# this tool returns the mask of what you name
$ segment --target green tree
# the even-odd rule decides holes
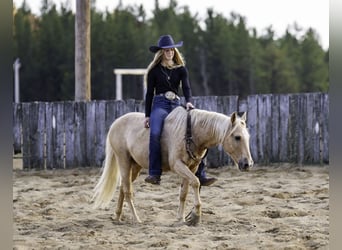
[[[230,95],[236,93],[232,87],[233,67],[233,62],[234,64],[232,53],[233,48],[232,46],[233,40],[232,33],[233,35],[232,24],[220,14],[215,14],[212,9],[208,9],[207,16],[205,20],[206,28],[203,37],[203,48],[205,52],[205,58],[204,62],[206,65],[205,67],[207,71],[206,74],[211,87],[209,95]]]
[[[239,95],[243,97],[250,93],[251,93],[251,88],[253,88],[250,76],[251,72],[251,53],[250,36],[246,27],[246,23],[245,18],[237,14],[232,13],[232,17],[233,23],[238,23],[234,27],[232,48],[234,48],[232,52],[233,59],[232,68],[232,75],[231,88],[235,94]]]
[[[258,72],[258,76],[259,80],[257,88],[257,93],[283,93],[296,92],[299,90],[296,78],[296,72],[292,66],[291,61],[287,54],[287,49],[281,49],[280,42],[279,40],[274,40],[274,32],[271,26],[267,30],[267,34],[261,38],[260,42],[263,49],[260,59],[260,66]]]
[[[302,54],[301,59],[302,68],[300,81],[301,79],[301,92],[320,91],[326,92],[328,89],[328,67],[326,61],[326,55],[322,49],[318,42],[318,37],[316,33],[313,29],[309,29],[304,36],[301,46],[301,50]]]
[[[205,86],[201,72],[201,67],[199,67],[201,59],[200,57],[202,52],[201,48],[202,46],[201,42],[202,36],[201,29],[199,25],[199,21],[194,17],[191,14],[188,8],[185,7],[177,16],[175,20],[176,23],[179,28],[179,35],[184,42],[181,52],[185,58],[187,69],[188,67],[190,83],[192,88],[193,95],[205,95],[205,90],[209,91],[208,90],[207,86]]]
[[[91,10],[91,80],[92,84],[91,89],[93,99],[100,99],[101,97],[104,99],[109,99],[114,96],[113,89],[113,79],[111,78],[112,74],[108,61],[107,54],[111,54],[111,50],[107,51],[108,46],[106,46],[106,21],[103,13],[97,12],[93,7]],[[109,78],[110,80],[106,79]]]
[[[92,56],[92,88],[93,99],[111,99],[115,98],[115,77],[113,73],[113,68],[129,68],[146,67],[147,61],[146,59],[149,54],[147,50],[148,46],[146,40],[149,35],[147,31],[145,20],[146,16],[145,11],[142,6],[128,6],[124,7],[119,4],[112,13],[107,11],[105,14],[92,10],[92,32],[91,36]],[[142,77],[130,76],[124,76],[123,98],[142,98],[143,87],[142,84]]]
[[[34,83],[38,81],[38,77],[37,72],[38,68],[36,63],[34,63],[37,59],[37,48],[36,39],[37,27],[38,23],[36,19],[27,5],[25,0],[21,7],[15,10],[13,34],[14,36],[14,54],[15,58],[20,58],[21,63],[20,74],[20,95],[21,101],[27,101],[32,100],[31,97],[34,96],[37,91],[36,86],[35,88]]]
[[[114,68],[146,67],[154,55],[147,50],[151,44],[155,44],[160,35],[171,34],[176,41],[183,40],[184,44],[181,50],[185,57],[190,76],[190,80],[194,95],[238,95],[242,97],[250,94],[327,91],[329,86],[328,66],[329,62],[329,50],[324,51],[319,44],[319,37],[311,28],[302,35],[303,31],[297,24],[290,26],[282,37],[276,39],[272,27],[267,27],[265,35],[259,36],[254,28],[247,30],[245,17],[233,12],[228,18],[216,12],[212,9],[208,9],[204,22],[190,12],[188,6],[178,6],[177,1],[171,0],[166,8],[159,8],[159,1],[155,0],[155,7],[152,18],[147,19],[143,5],[124,6],[121,1],[113,11],[98,12],[95,8],[95,0],[91,0],[91,63],[92,99],[115,99],[115,77],[113,73]],[[74,86],[75,78],[74,58],[75,52],[75,17],[67,1],[58,11],[51,0],[42,0],[41,15],[33,15],[25,1],[22,6],[14,11],[14,56],[20,58],[22,67],[20,73],[22,101],[43,101],[72,100],[75,92]],[[142,77],[124,76],[123,97],[140,99],[142,95]]]
[[[177,7],[177,1],[173,0],[170,0],[169,5],[169,6],[163,9],[160,9],[158,0],[156,0],[155,3],[155,8],[153,11],[153,16],[150,21],[151,25],[151,29],[152,33],[151,42],[155,43],[155,42],[159,37],[161,35],[168,34],[172,34],[172,35],[175,40],[179,40],[183,38],[180,37],[179,27],[177,21],[178,19],[176,11]]]
[[[42,7],[42,13],[39,24],[38,44],[39,50],[37,54],[39,66],[39,80],[36,84],[40,92],[36,96],[37,100],[39,98],[44,101],[47,100],[53,100],[51,101],[61,100],[61,89],[63,78],[63,73],[60,69],[61,65],[66,61],[65,59],[64,48],[61,46],[64,32],[62,24],[55,4],[52,4],[48,1],[44,1],[45,3]]]
[[[261,64],[261,59],[263,52],[262,47],[258,38],[256,28],[252,29],[249,45],[250,43],[250,72],[248,81],[250,90],[250,94],[256,94],[257,88],[257,86],[261,84],[259,76],[260,75],[260,71],[262,70],[260,66]]]
[[[75,17],[70,8],[62,5],[60,14],[61,24],[63,31],[63,35],[61,39],[60,47],[64,48],[63,53],[63,59],[61,63],[58,67],[62,75],[61,90],[61,95],[60,99],[65,100],[73,100],[75,91],[75,63],[74,65],[75,49],[74,43],[75,39]]]

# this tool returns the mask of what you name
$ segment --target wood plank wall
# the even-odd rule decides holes
[[[65,102],[38,102],[13,104],[13,146],[14,154],[22,153],[24,169],[46,169],[94,166],[100,167],[104,158],[106,135],[112,122],[118,117],[131,111],[144,112],[144,101],[130,99],[117,101]],[[196,108],[219,112],[228,115],[235,111],[241,112],[247,112],[247,123],[251,135],[250,142],[251,153],[255,162],[261,164],[267,164],[279,162],[286,162],[300,164],[329,164],[329,135],[328,131],[329,113],[329,98],[327,93],[304,93],[304,94],[268,95],[251,95],[245,100],[241,100],[236,96],[212,96],[194,97],[193,102]],[[213,167],[233,164],[231,160],[224,152],[220,146],[208,150],[207,164]]]

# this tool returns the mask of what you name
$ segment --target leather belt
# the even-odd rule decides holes
[[[171,91],[167,91],[167,92],[159,94],[157,95],[164,96],[166,99],[171,100],[176,100],[174,99],[180,100],[180,97],[173,92]]]

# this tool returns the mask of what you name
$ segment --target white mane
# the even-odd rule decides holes
[[[194,109],[190,111],[191,117],[191,122],[192,126],[196,125],[201,127],[205,129],[209,129],[209,133],[208,136],[212,136],[219,141],[223,139],[227,131],[231,125],[229,117],[224,115],[220,113],[203,110],[198,109]],[[186,127],[185,125],[187,117],[187,111],[183,107],[179,107],[175,109],[167,116],[166,121],[172,123],[172,127],[176,133],[176,131],[184,131]]]

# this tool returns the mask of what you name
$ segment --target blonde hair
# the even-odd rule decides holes
[[[147,85],[147,76],[150,70],[162,61],[163,53],[163,49],[159,49],[155,54],[154,58],[150,64],[148,65],[147,70],[144,76],[144,86],[146,89]],[[174,48],[174,55],[173,59],[174,65],[170,68],[175,68],[183,66],[185,66],[185,62],[184,58],[177,48]]]

